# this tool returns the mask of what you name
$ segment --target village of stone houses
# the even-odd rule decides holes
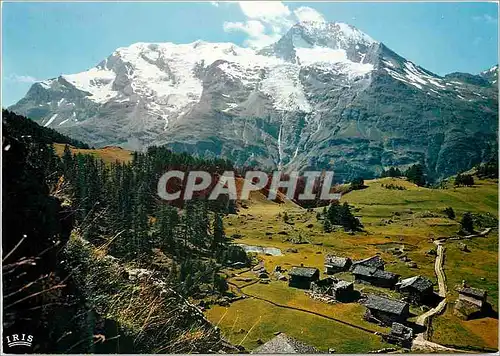
[[[258,191],[233,214],[224,219],[225,235],[247,252],[251,262],[238,261],[225,270],[229,291],[225,298],[200,300],[198,305],[210,321],[220,329],[222,335],[244,352],[261,353],[479,353],[498,351],[498,216],[497,180],[477,178],[473,187],[454,186],[452,181],[439,189],[420,187],[401,178],[382,178],[364,182],[363,190],[346,190],[336,208],[348,206],[357,222],[356,229],[328,223],[329,208],[304,209],[287,200],[278,203],[266,200]],[[395,185],[402,189],[387,189]]]

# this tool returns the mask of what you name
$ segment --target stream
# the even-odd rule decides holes
[[[242,244],[237,244],[237,246],[239,246],[243,248],[245,252],[250,253],[264,254],[268,254],[274,256],[279,256],[283,255],[280,249],[273,247],[254,246]]]

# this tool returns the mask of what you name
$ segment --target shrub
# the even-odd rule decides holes
[[[363,178],[359,177],[358,177],[351,181],[350,185],[352,190],[357,190],[362,189],[366,186],[364,186],[364,182]]]
[[[443,211],[448,218],[454,220],[456,216],[454,211],[452,207],[448,207],[443,210],[445,211]]]
[[[405,190],[407,189],[403,186],[398,185],[390,183],[388,184],[382,184],[381,186],[386,189],[395,190]]]
[[[456,177],[455,180],[454,185],[457,186],[470,186],[474,185],[474,179],[472,175],[462,174],[459,173]]]

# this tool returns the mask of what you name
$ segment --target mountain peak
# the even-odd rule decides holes
[[[353,26],[342,22],[331,22],[333,23],[314,21],[302,21],[293,26],[292,29],[297,29],[305,31],[308,36],[316,39],[322,42],[328,41],[328,39],[337,41],[340,46],[352,43],[362,44],[368,46],[378,42],[365,33]]]
[[[498,80],[498,74],[499,68],[498,63],[487,70],[481,72],[479,75],[490,82],[491,84],[496,85]]]
[[[345,52],[346,58],[354,62],[360,63],[367,54],[371,46],[378,43],[368,35],[353,26],[344,23],[336,22],[331,23],[327,22],[308,21],[304,21],[296,24],[277,42],[262,49],[259,53],[264,55],[273,56],[295,63],[297,60],[297,50],[304,49],[310,49],[317,48]]]

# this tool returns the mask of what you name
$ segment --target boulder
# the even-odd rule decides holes
[[[218,305],[223,306],[229,306],[230,302],[228,298],[224,297],[222,298],[220,298],[217,302]]]
[[[437,251],[435,249],[431,249],[427,251],[426,254],[428,255],[435,256],[437,255]]]
[[[231,266],[234,268],[240,269],[246,267],[247,265],[246,263],[238,261],[239,262],[234,262]]]
[[[470,250],[469,250],[467,245],[461,242],[459,242],[458,245],[458,247],[461,251],[466,252],[470,252]]]
[[[417,264],[415,262],[411,261],[409,262],[407,262],[406,265],[410,268],[418,268]]]
[[[252,268],[254,272],[255,271],[259,271],[263,269],[264,269],[264,265],[261,263],[258,264]]]
[[[396,255],[401,255],[403,252],[398,248],[393,248],[391,249],[390,250],[391,254]]]

